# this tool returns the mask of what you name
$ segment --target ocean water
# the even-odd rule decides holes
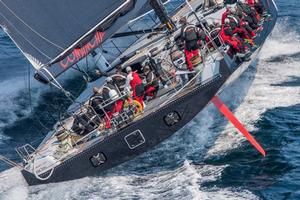
[[[107,171],[103,175],[95,177],[88,177],[74,181],[31,187],[27,186],[20,173],[16,168],[11,168],[0,162],[0,199],[14,200],[27,199],[218,199],[270,199],[274,200],[289,199],[300,199],[300,44],[300,7],[297,0],[277,0],[279,9],[279,19],[271,37],[267,41],[261,53],[256,66],[251,66],[231,87],[226,89],[221,97],[263,146],[267,150],[267,155],[264,159],[257,153],[241,134],[218,113],[214,107],[210,105],[182,130],[169,139],[152,150],[122,165]],[[27,75],[33,73],[28,63],[8,38],[1,31],[0,36],[0,154],[15,160],[19,159],[13,148],[33,141],[38,143],[59,117],[61,111],[67,108],[69,104],[57,90],[40,85]],[[79,78],[73,78],[67,81],[67,85],[75,91],[83,91],[83,84]]]

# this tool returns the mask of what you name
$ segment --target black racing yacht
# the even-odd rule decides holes
[[[246,70],[257,57],[264,43],[274,27],[277,17],[277,7],[273,0],[260,0],[264,10],[259,22],[260,29],[255,32],[254,46],[250,47],[245,57],[236,55],[231,47],[221,38],[219,33],[222,15],[226,9],[224,1],[178,0],[163,1],[157,0],[65,0],[63,4],[60,0],[54,0],[41,2],[37,0],[20,1],[2,0],[0,4],[0,25],[10,37],[36,70],[35,78],[39,81],[56,87],[74,102],[61,119],[53,128],[39,146],[33,147],[30,143],[16,149],[22,159],[22,163],[15,163],[7,159],[2,159],[19,167],[28,185],[34,185],[71,180],[94,175],[132,159],[165,140],[183,127],[211,102],[222,107],[215,97],[220,93]],[[93,82],[98,95],[91,93],[83,98],[74,96],[64,88],[57,78],[66,71],[79,65],[82,60],[91,55],[99,66],[100,75]],[[143,72],[146,68],[151,71],[158,83],[157,92],[154,96],[144,99],[144,105],[133,98],[132,91],[124,88],[125,82],[115,85],[115,92],[107,98],[101,95],[108,86],[107,77],[114,78],[122,77],[128,66],[138,73],[146,88],[147,82]],[[184,16],[190,24],[195,24],[203,30],[207,39],[200,47],[201,56],[192,58],[193,71],[188,70],[181,40],[181,26],[178,20]],[[122,101],[122,107],[116,112],[112,113],[110,108]],[[148,28],[139,28],[147,24]],[[147,22],[141,21],[147,17]],[[128,44],[126,48],[120,46]]]

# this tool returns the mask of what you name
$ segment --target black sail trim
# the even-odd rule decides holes
[[[107,39],[109,38],[130,20],[134,18],[143,5],[145,5],[149,0],[127,0],[127,4],[124,4],[119,11],[113,14],[107,19],[102,21],[89,31],[85,38],[82,37],[82,40],[78,40],[72,48],[64,54],[59,57],[43,67],[39,70],[36,76],[39,80],[43,79],[47,82],[51,81],[58,76],[85,57],[91,52],[99,46]],[[49,72],[52,75],[48,76]]]
[[[103,39],[104,39],[101,35],[101,38],[96,38],[98,33],[100,32],[104,37],[104,31],[109,28],[118,17],[120,17],[121,13],[123,15],[129,11],[134,5],[134,3],[132,3],[136,0],[125,0],[127,1],[123,4],[117,9],[114,12],[107,16],[94,27],[86,33],[73,44],[48,64],[48,65],[52,65],[54,63],[61,60],[68,54],[69,54],[75,49],[81,48],[90,41],[94,39],[102,39],[102,40],[98,42],[102,43]]]

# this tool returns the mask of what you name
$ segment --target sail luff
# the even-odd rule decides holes
[[[39,61],[33,57],[29,54],[23,51],[22,49],[10,34],[8,34],[7,29],[5,27],[1,26],[2,29],[6,34],[13,42],[21,52],[27,59],[36,70],[39,70],[42,66],[43,64]]]
[[[44,64],[40,62],[40,61],[24,50],[23,49],[16,41],[14,37],[9,33],[13,30],[8,31],[10,30],[5,26],[1,25],[1,27],[6,34],[13,42],[21,52],[29,61],[33,66],[35,69],[39,69]],[[29,45],[34,49],[37,51],[38,51],[46,57],[50,59],[52,59],[49,57],[41,51],[40,51],[38,47],[37,47],[28,40],[16,27],[12,24],[11,23],[1,12],[0,14],[7,22],[8,22],[12,29],[14,29],[17,34],[21,37],[24,38],[25,42]]]

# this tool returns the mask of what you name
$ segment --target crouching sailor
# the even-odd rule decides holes
[[[230,25],[230,22],[227,18],[222,26],[220,33],[220,35],[224,42],[232,48],[234,54],[237,56],[242,58],[245,57],[248,50],[248,49],[243,40],[237,37],[233,34],[233,31]]]
[[[132,71],[131,67],[128,66],[126,69],[126,70],[128,74],[126,79],[126,83],[125,88],[128,88],[126,89],[131,90],[129,89],[130,87],[132,91],[132,95],[133,99],[139,102],[144,109],[144,105],[145,106],[143,99],[144,99],[144,94],[145,90],[142,81],[137,72],[133,71]]]

